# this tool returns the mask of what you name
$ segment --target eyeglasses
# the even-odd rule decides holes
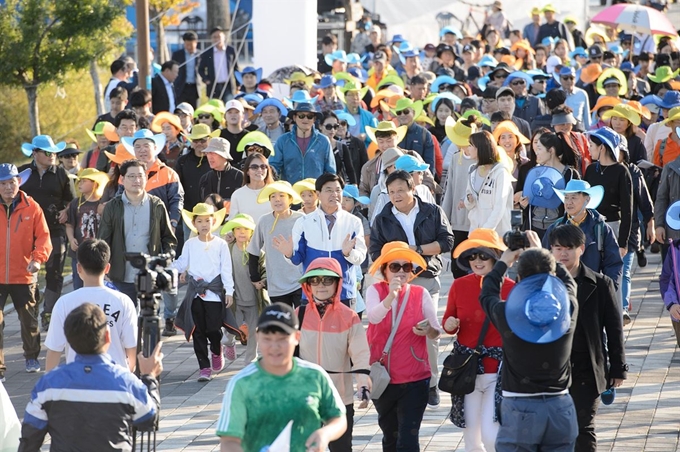
[[[411,110],[407,108],[408,109],[400,110],[402,111],[397,111],[396,114],[398,116],[407,115],[411,113]]]
[[[391,263],[388,265],[388,269],[393,273],[397,273],[402,270],[406,273],[411,273],[413,270],[413,264],[409,262],[409,263],[400,264],[396,263]]]
[[[493,257],[488,254],[483,252],[478,252],[480,253],[474,253],[469,255],[468,257],[468,261],[473,261],[479,258],[479,259],[483,261],[487,261],[491,259]]]
[[[560,76],[561,80],[570,81],[575,79],[575,77],[573,76]]]
[[[192,143],[197,144],[204,144],[208,142],[208,138],[201,138],[199,139],[191,140]]]
[[[214,117],[210,114],[200,114],[196,117],[198,117],[198,119],[211,119]]]
[[[316,276],[307,279],[307,282],[312,286],[317,286],[321,284],[324,286],[331,286],[336,282],[338,278],[330,276],[324,276],[322,277]]]
[[[511,84],[512,86],[516,86],[525,85],[526,82],[523,80],[516,80],[518,81],[513,81]]]
[[[325,130],[336,130],[339,128],[339,124],[325,124],[324,126]]]
[[[312,113],[304,114],[306,113],[298,113],[297,115],[296,113],[296,118],[301,119],[307,119],[311,120],[316,118],[316,114]]]
[[[250,170],[257,171],[258,169],[264,171],[268,170],[268,165],[264,164],[259,165],[255,164],[248,165]]]

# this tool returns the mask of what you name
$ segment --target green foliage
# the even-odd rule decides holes
[[[120,35],[119,31],[113,28],[115,21],[124,14],[125,1],[121,0],[8,0],[0,10],[0,84],[15,86],[37,85],[50,81],[61,82],[67,71],[85,69],[91,60],[109,50],[110,43],[109,34]]]

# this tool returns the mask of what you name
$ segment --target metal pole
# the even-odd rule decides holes
[[[137,43],[137,49],[138,53],[137,57],[139,86],[150,90],[152,73],[151,68],[151,63],[149,59],[149,45],[150,41],[149,22],[149,7],[148,0],[136,0]]]

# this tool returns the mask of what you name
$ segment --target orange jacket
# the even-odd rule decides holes
[[[5,258],[0,261],[0,284],[31,284],[33,280],[33,274],[27,272],[28,263],[33,260],[41,264],[45,263],[52,251],[52,246],[49,231],[44,214],[40,206],[29,196],[22,191],[19,191],[13,211],[8,215],[7,207],[0,207],[4,211],[0,218],[0,248],[4,253]]]

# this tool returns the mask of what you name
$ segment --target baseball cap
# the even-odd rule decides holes
[[[595,57],[599,57],[603,56],[603,52],[601,48],[597,45],[592,45],[588,50],[588,56],[592,58]]]
[[[467,75],[467,81],[474,80],[480,77],[481,75],[479,68],[475,66],[471,66],[468,70]]]
[[[470,52],[474,52],[475,48],[472,45],[468,44],[464,46],[462,50],[462,53]]]
[[[230,110],[231,109],[237,109],[239,112],[244,113],[244,108],[243,103],[238,100],[231,100],[226,103],[225,108],[225,112]]]
[[[382,51],[378,51],[374,53],[373,61],[380,61],[385,62],[387,61],[387,57],[385,53]]]
[[[299,324],[297,315],[292,307],[283,303],[277,302],[266,307],[263,311],[258,320],[257,327],[258,332],[262,328],[272,326],[280,328],[288,334],[292,334],[299,330]]]
[[[193,118],[194,114],[194,109],[192,105],[186,102],[183,102],[176,106],[174,113],[177,114],[178,111],[183,113],[187,115],[188,116]]]
[[[428,51],[432,51],[436,49],[436,48],[433,43],[429,43],[424,46],[424,50]]]
[[[510,95],[514,98],[516,97],[515,93],[510,86],[506,86],[497,90],[496,95],[496,99],[497,99],[502,96],[506,95]]]

